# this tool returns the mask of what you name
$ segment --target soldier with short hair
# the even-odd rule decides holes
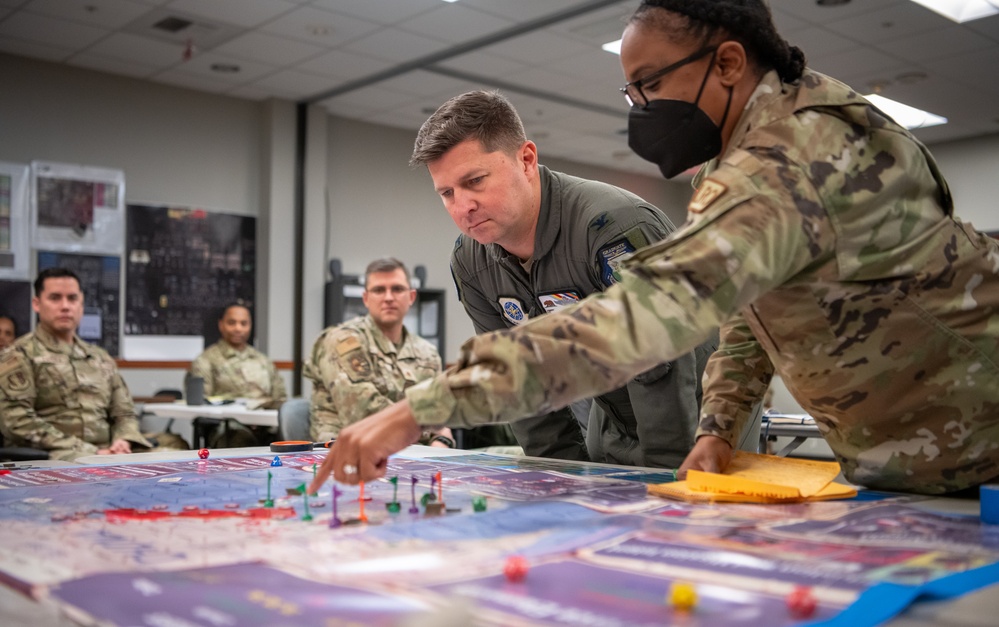
[[[449,373],[408,390],[406,400],[343,432],[318,475],[352,483],[381,476],[384,460],[407,436],[429,424],[458,425],[519,418],[612,387],[650,365],[690,349],[720,326],[722,344],[708,365],[698,441],[680,470],[724,471],[752,404],[762,397],[773,372],[778,372],[794,397],[814,418],[849,481],[877,489],[934,494],[960,491],[999,478],[999,243],[956,218],[948,186],[925,146],[852,89],[805,66],[803,53],[778,36],[765,0],[644,0],[626,27],[620,53],[630,102],[629,143],[639,155],[658,164],[667,178],[704,161],[685,225],[670,239],[639,252],[623,264],[620,284],[576,307],[548,315],[511,330],[472,338]]]
[[[252,314],[247,306],[238,301],[225,307],[218,319],[220,339],[201,353],[192,363],[188,376],[201,377],[204,382],[204,396],[225,400],[246,399],[253,402],[255,407],[275,409],[287,399],[286,387],[274,363],[264,354],[249,344],[252,328]],[[231,421],[224,429],[218,429],[210,445],[231,447],[264,445],[273,440],[274,430],[258,426],[250,427]]]
[[[132,452],[155,450],[156,444],[140,433],[133,402],[114,360],[101,348],[84,342],[76,333],[83,314],[84,297],[78,277],[70,269],[50,268],[40,272],[34,284],[33,310],[38,314],[38,325],[35,331],[20,338],[0,356],[0,424],[6,445],[31,447],[48,451],[51,458],[70,461],[82,456],[96,454],[123,454]],[[185,449],[187,444],[174,434],[158,434],[159,447],[171,449]]]
[[[6,348],[12,344],[17,337],[16,324],[12,317],[5,315],[0,315],[0,350]]]
[[[402,399],[406,389],[441,372],[442,359],[431,343],[408,330],[404,325],[404,319],[417,297],[404,263],[392,258],[374,260],[366,269],[362,298],[369,314],[326,329],[316,340],[309,360],[305,363],[303,373],[313,384],[311,407],[310,435],[316,442],[336,437],[343,428]],[[416,434],[408,444],[418,441],[423,444],[453,447],[449,429],[428,429]]]

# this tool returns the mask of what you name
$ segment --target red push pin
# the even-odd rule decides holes
[[[203,460],[208,458],[209,456],[209,451],[207,448],[203,448],[199,450],[198,454],[199,458]]]
[[[522,556],[516,555],[508,557],[504,565],[503,571],[508,581],[516,583],[523,581],[526,576],[529,569],[529,565],[527,559]]]
[[[810,587],[798,585],[786,596],[786,602],[789,612],[796,618],[802,619],[807,618],[813,615],[817,608],[817,601]]]

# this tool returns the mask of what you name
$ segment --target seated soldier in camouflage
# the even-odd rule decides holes
[[[275,366],[265,355],[248,344],[252,328],[252,318],[249,309],[241,304],[231,304],[224,309],[217,324],[222,338],[207,349],[193,361],[189,375],[204,379],[204,396],[224,400],[247,399],[256,407],[278,408],[287,398],[285,385]],[[223,441],[221,432],[211,442],[211,446],[250,446],[269,443],[273,434],[265,427],[247,427],[231,421],[229,425],[229,437]]]
[[[366,268],[363,301],[369,314],[326,329],[315,342],[310,359],[304,365],[304,375],[313,382],[310,433],[313,440],[318,441],[335,438],[341,429],[403,398],[404,389],[441,372],[442,360],[434,346],[404,327],[404,318],[416,299],[416,291],[410,287],[410,278],[405,266],[398,260],[389,258],[374,261]],[[453,447],[450,429],[423,430],[419,443],[435,446]]]
[[[146,437],[140,431],[132,399],[113,359],[102,349],[84,342],[76,334],[83,312],[84,297],[78,277],[71,271],[63,268],[53,268],[41,271],[34,284],[33,308],[38,315],[38,327],[16,341],[0,358],[0,429],[8,446],[25,446],[48,451],[52,459],[71,461],[82,456],[96,454],[121,454],[162,449],[186,449],[186,443],[172,433]]]
[[[4,315],[0,315],[0,350],[6,348],[12,344],[17,337],[15,321],[10,316]]]

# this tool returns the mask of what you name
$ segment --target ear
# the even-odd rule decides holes
[[[35,296],[33,297],[32,298],[32,306],[33,310],[35,313],[39,313],[40,304],[40,300],[39,297]]]
[[[533,141],[527,140],[521,147],[517,154],[517,158],[525,173],[525,174],[532,175],[537,172],[538,160],[537,147]]]
[[[742,44],[736,41],[729,40],[719,44],[716,54],[716,66],[718,70],[720,83],[729,88],[739,83],[748,71],[748,60],[746,52]]]
[[[414,289],[410,289],[409,294],[409,305],[411,306],[416,303],[417,297],[417,291]]]
[[[368,302],[369,300],[369,294],[368,292],[365,288],[363,292],[362,290],[362,301],[366,309],[370,309]]]

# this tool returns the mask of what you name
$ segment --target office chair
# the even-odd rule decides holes
[[[3,446],[3,437],[0,433],[0,461],[5,462],[16,462],[36,460],[46,460],[50,457],[48,452],[43,450],[25,447],[9,447]]]
[[[310,403],[308,399],[302,398],[293,398],[284,402],[278,410],[278,439],[283,440],[311,440],[310,433]]]

